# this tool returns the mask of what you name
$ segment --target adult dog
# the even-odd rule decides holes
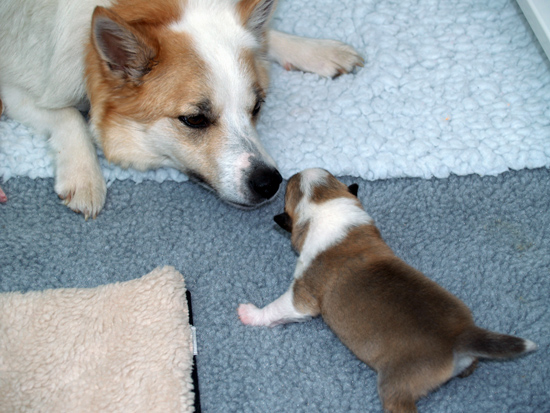
[[[161,167],[174,167],[211,188],[225,201],[241,207],[254,207],[272,198],[278,190],[282,179],[273,160],[266,152],[258,138],[255,126],[268,86],[268,60],[276,61],[286,68],[314,72],[326,77],[348,72],[363,61],[353,48],[337,41],[302,38],[268,29],[268,24],[277,0],[72,0],[3,0],[0,5],[0,97],[7,115],[51,136],[50,145],[55,157],[55,191],[72,210],[95,217],[105,204],[106,186],[99,165],[94,142],[99,145],[110,162],[142,170]],[[89,128],[78,109],[89,108],[91,119]]]

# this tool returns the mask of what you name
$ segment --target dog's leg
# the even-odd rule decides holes
[[[241,321],[244,325],[261,326],[265,326],[272,327],[281,324],[295,322],[305,321],[311,317],[311,315],[302,313],[297,310],[293,302],[293,286],[280,297],[260,310],[254,304],[241,304],[238,308],[238,314]]]
[[[88,130],[87,124],[78,110],[72,107],[56,109],[47,109],[39,107],[34,103],[34,99],[18,89],[12,88],[4,88],[2,97],[4,101],[7,114],[15,119],[28,123],[40,133],[50,134],[50,145],[55,155],[56,176],[55,189],[60,198],[64,200],[65,204],[74,211],[83,213],[86,219],[97,215],[104,205],[106,192],[106,185],[99,164],[95,148]]]
[[[323,39],[315,39],[296,36],[273,30],[270,30],[268,34],[268,50],[269,58],[278,63],[287,70],[295,69],[307,72],[312,72],[325,77],[335,77],[339,75],[351,72],[357,66],[363,66],[364,60],[353,47],[339,41]]]
[[[53,130],[50,142],[52,147],[56,152],[56,178],[55,189],[57,193],[67,206],[76,212],[83,212],[85,219],[91,216],[95,218],[102,208],[105,202],[106,192],[106,184],[98,161],[96,149],[93,143],[85,122],[79,111],[74,108],[67,108],[57,112],[55,117],[60,121],[63,127]]]

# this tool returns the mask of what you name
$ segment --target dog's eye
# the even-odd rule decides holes
[[[188,116],[180,116],[178,119],[185,125],[191,128],[198,129],[202,129],[207,127],[211,124],[210,123],[208,119],[205,115],[199,114],[198,115]]]
[[[262,100],[258,100],[255,105],[255,106],[252,111],[252,116],[255,117],[257,116],[261,109],[263,101]]]

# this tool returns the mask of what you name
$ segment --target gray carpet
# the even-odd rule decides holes
[[[240,301],[266,305],[288,288],[296,260],[287,235],[277,228],[271,217],[282,210],[282,198],[256,211],[241,211],[221,203],[214,195],[191,183],[117,181],[110,187],[105,208],[96,220],[86,222],[59,203],[51,179],[13,178],[1,184],[10,200],[0,207],[0,291],[33,290],[62,287],[89,287],[138,277],[161,265],[172,265],[182,272],[193,297],[194,322],[198,330],[198,369],[203,410],[207,412],[380,412],[375,373],[360,362],[343,346],[320,319],[271,329],[241,326],[235,310]],[[509,362],[485,361],[468,379],[454,379],[417,403],[421,412],[550,412],[550,213],[550,170],[540,169],[506,173],[497,177],[455,176],[441,180],[403,179],[371,182],[359,180],[361,198],[385,238],[397,254],[464,300],[472,309],[479,325],[502,332],[515,334],[535,341],[540,347],[537,352]]]

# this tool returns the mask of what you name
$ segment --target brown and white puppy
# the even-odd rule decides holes
[[[0,97],[8,116],[27,124],[47,135],[55,160],[55,190],[70,208],[87,216],[96,216],[105,203],[106,187],[96,152],[95,143],[102,149],[108,161],[141,170],[163,167],[177,168],[215,191],[223,200],[241,207],[255,207],[272,198],[278,190],[282,179],[273,160],[262,146],[256,131],[256,122],[267,92],[269,60],[287,67],[332,76],[349,72],[363,60],[353,48],[337,41],[301,38],[269,29],[269,22],[277,0],[1,0],[0,7]],[[89,128],[79,110],[88,107],[91,117]]]
[[[383,240],[371,217],[365,212],[356,196],[357,185],[347,187],[323,169],[308,169],[292,177],[288,183],[285,200],[285,212],[275,217],[276,222],[291,233],[291,243],[300,254],[290,289],[275,301],[260,310],[252,304],[241,304],[237,310],[243,324],[258,326],[274,326],[278,324],[303,320],[320,315],[346,346],[360,359],[378,372],[378,390],[385,412],[416,412],[415,401],[456,375],[467,376],[475,369],[478,358],[508,358],[536,349],[536,345],[531,341],[482,329],[475,325],[470,311],[463,302],[396,256]]]

